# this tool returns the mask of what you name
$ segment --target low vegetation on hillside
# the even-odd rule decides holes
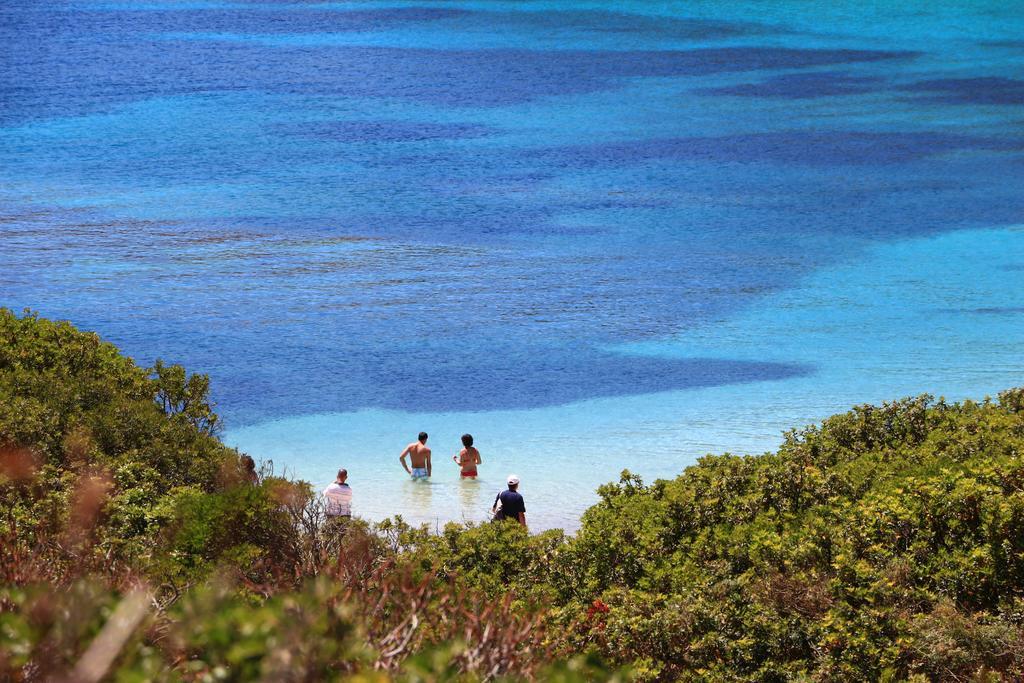
[[[449,525],[438,535],[395,519],[374,525],[329,521],[309,485],[277,477],[265,466],[254,482],[244,470],[240,454],[220,443],[206,378],[169,364],[142,369],[95,335],[58,323],[0,309],[0,680],[271,681],[673,680],[772,681],[1021,680],[1024,670],[1024,389],[1008,390],[992,402],[949,404],[924,396],[856,409],[788,435],[777,452],[758,456],[706,456],[675,479],[647,484],[628,472],[604,487],[573,538],[555,530],[531,535],[517,524]]]

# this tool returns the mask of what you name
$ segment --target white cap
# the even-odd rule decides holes
[[[518,485],[520,482],[518,475],[514,474],[509,474],[507,478],[507,485]]]

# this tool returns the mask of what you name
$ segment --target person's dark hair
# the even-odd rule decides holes
[[[473,446],[474,439],[472,435],[467,433],[467,434],[462,435],[461,440],[463,445],[467,448]]]
[[[425,443],[429,435],[425,432],[420,432],[418,438],[419,442],[424,443]]]
[[[338,470],[337,477],[339,479],[346,477],[347,477],[347,470],[343,468]]]

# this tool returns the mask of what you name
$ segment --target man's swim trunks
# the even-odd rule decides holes
[[[425,479],[429,476],[426,468],[419,468],[413,467],[411,475],[413,479]]]
[[[478,474],[476,469],[469,471],[461,471],[461,477],[466,478],[471,478],[469,477],[475,478]]]

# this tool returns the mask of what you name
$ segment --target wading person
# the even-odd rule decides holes
[[[464,447],[458,454],[453,456],[453,460],[460,465],[461,471],[461,477],[475,479],[477,476],[477,465],[483,463],[479,452],[473,445],[474,440],[471,434],[465,434],[460,438]]]
[[[336,480],[327,486],[323,492],[326,503],[326,513],[328,517],[334,519],[351,517],[351,510],[352,492],[351,488],[347,483],[347,469],[340,469],[337,474]]]
[[[525,504],[523,497],[517,491],[520,481],[518,475],[510,474],[507,479],[508,490],[503,491],[498,494],[492,507],[493,520],[513,519],[526,527]]]
[[[425,445],[429,435],[425,432],[420,432],[418,436],[418,441],[412,443],[407,446],[400,456],[400,461],[403,467],[410,475],[414,480],[421,479],[425,479],[431,476],[431,449]],[[406,462],[407,454],[411,462],[411,468]]]

